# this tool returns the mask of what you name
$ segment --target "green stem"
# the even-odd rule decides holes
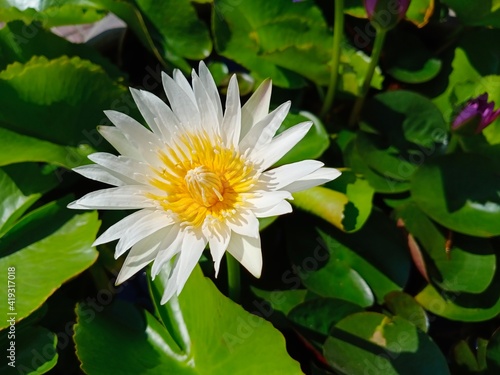
[[[240,265],[238,261],[230,254],[226,252],[227,269],[228,275],[228,280],[229,296],[234,302],[239,302],[241,293],[240,276]]]
[[[455,152],[455,151],[459,145],[459,137],[457,134],[453,134],[453,132],[450,137],[448,145],[445,153],[448,154]]]
[[[360,96],[356,99],[349,121],[349,126],[353,126],[357,123],[362,109],[364,104],[365,99],[370,87],[374,72],[378,64],[387,32],[387,30],[379,29],[376,34],[370,62],[363,84],[361,88]]]
[[[325,99],[320,113],[320,117],[324,118],[329,111],[334,100],[339,72],[339,67],[341,52],[341,45],[344,27],[344,0],[335,0],[334,19],[333,44],[332,48],[331,71],[330,79],[326,97]]]

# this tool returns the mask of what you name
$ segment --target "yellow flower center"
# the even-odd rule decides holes
[[[181,225],[187,226],[200,227],[206,219],[222,221],[233,215],[246,199],[252,196],[251,190],[258,178],[254,165],[246,160],[237,150],[224,146],[221,139],[214,139],[203,132],[202,134],[185,134],[177,139],[174,147],[170,147],[160,151],[159,156],[163,165],[162,169],[154,168],[155,177],[151,180],[151,184],[162,190],[164,194],[155,195],[149,193],[149,197],[156,200],[162,208],[175,214]]]

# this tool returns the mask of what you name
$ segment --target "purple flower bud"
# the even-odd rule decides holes
[[[478,134],[485,128],[497,119],[500,115],[500,109],[494,110],[495,103],[493,102],[488,103],[488,94],[485,93],[476,98],[469,100],[461,111],[456,117],[452,124],[452,129],[455,131],[465,131],[467,134],[467,128],[472,128],[474,133]]]
[[[411,0],[364,0],[365,8],[369,19],[376,29],[377,28],[386,30],[393,29],[400,20],[404,18],[409,7]]]

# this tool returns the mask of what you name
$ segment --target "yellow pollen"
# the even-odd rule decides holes
[[[223,201],[223,184],[217,174],[211,171],[206,166],[199,166],[193,169],[192,169],[187,172],[185,178],[187,189],[194,200],[206,207],[210,207],[216,203],[216,202]]]
[[[222,222],[235,215],[239,207],[244,206],[247,199],[253,196],[253,188],[258,179],[258,173],[253,164],[248,161],[245,155],[240,154],[238,150],[231,147],[226,147],[219,137],[210,136],[203,132],[198,134],[186,133],[178,136],[175,144],[160,151],[159,156],[163,165],[157,169],[153,168],[155,176],[150,180],[151,184],[161,190],[163,194],[147,194],[150,198],[156,200],[162,208],[175,214],[182,226],[200,227],[206,223]]]

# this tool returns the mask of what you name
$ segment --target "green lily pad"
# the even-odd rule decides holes
[[[437,346],[430,337],[406,320],[397,316],[390,318],[382,314],[371,312],[354,313],[339,322],[332,328],[329,336],[324,345],[324,354],[329,364],[337,370],[350,375],[366,374],[389,375],[407,374],[410,368],[411,374],[450,374],[445,358]]]
[[[63,56],[73,57],[77,56],[82,59],[87,59],[102,67],[111,78],[123,80],[124,74],[118,67],[105,58],[93,48],[86,44],[82,43],[72,43],[60,37],[45,29],[41,28],[39,24],[34,23],[26,25],[23,21],[14,21],[5,25],[0,31],[0,71],[5,69],[8,65],[16,62],[25,64],[35,56],[44,56],[49,59],[54,59]],[[35,30],[31,34],[29,30]]]
[[[0,127],[0,166],[17,163],[26,162],[43,162],[52,164],[70,169],[90,162],[87,158],[88,155],[94,152],[94,149],[86,144],[82,144],[76,147],[64,146],[50,142],[19,134]],[[61,170],[60,175],[65,174]]]
[[[364,112],[362,128],[366,131],[359,132],[356,141],[356,146],[364,162],[379,173],[394,180],[408,181],[418,166],[443,153],[447,142],[448,127],[437,107],[428,99],[418,94],[408,91],[400,90],[387,92],[375,96],[373,100],[368,102]]]
[[[452,293],[437,289],[431,285],[427,285],[420,293],[415,296],[416,301],[422,305],[427,310],[435,314],[451,320],[474,322],[492,319],[500,313],[500,276],[497,271],[495,278],[486,291],[480,294],[464,293]]]
[[[3,348],[8,349],[4,354],[4,360],[0,366],[1,373],[6,375],[23,374],[43,374],[47,372],[55,366],[58,360],[57,345],[57,336],[49,330],[39,326],[27,326],[21,323],[16,325],[15,331],[10,331],[8,328],[0,333],[0,342]],[[14,356],[9,359],[11,347],[13,350]]]
[[[253,74],[262,79],[270,77],[277,86],[288,87],[299,87],[305,85],[305,77],[320,85],[328,85],[329,75],[328,64],[331,58],[331,42],[332,36],[329,31],[320,9],[311,2],[294,3],[290,1],[240,0],[237,4],[231,0],[216,1],[212,19],[212,23],[216,49],[218,53],[248,68]]]
[[[412,296],[400,291],[394,291],[387,294],[384,298],[385,304],[392,314],[396,315],[405,319],[416,326],[424,332],[427,332],[429,325],[429,320],[422,306],[418,304]]]
[[[325,223],[296,215],[293,224],[288,227],[287,236],[289,240],[288,249],[295,273],[301,278],[303,284],[311,291],[319,296],[343,299],[364,307],[372,305],[376,298],[380,303],[386,294],[394,290],[401,290],[408,279],[410,262],[405,245],[398,235],[398,231],[394,224],[388,221],[381,213],[374,211],[364,226],[358,231],[354,233],[344,233]],[[372,249],[384,249],[384,258],[380,257]],[[304,220],[311,225],[303,226]]]
[[[37,0],[27,2],[22,0],[9,0],[0,2],[0,19],[5,22],[16,20],[22,20],[25,24],[29,24],[34,21],[41,22],[44,27],[48,28],[56,26],[92,23],[98,21],[108,13],[105,9],[101,9],[96,3],[83,0],[74,0],[70,2],[49,1]],[[28,37],[36,33],[40,26],[34,26],[27,28],[19,35]]]
[[[0,265],[1,269],[15,268],[15,290],[16,299],[15,304],[10,306],[6,304],[0,309],[5,316],[8,311],[15,311],[17,320],[23,319],[43,304],[64,282],[77,275],[92,265],[97,258],[97,252],[91,245],[95,238],[99,225],[96,211],[77,215],[66,209],[67,200],[50,203],[35,210],[24,216],[0,239]],[[0,298],[7,302],[7,289],[3,287],[0,291]],[[7,321],[0,323],[0,328],[7,327]]]
[[[411,33],[397,30],[399,32],[389,34],[385,44],[385,48],[389,65],[386,72],[401,82],[413,84],[421,83],[429,81],[437,76],[441,70],[442,64],[441,60],[435,58],[422,41],[418,37]]]
[[[465,0],[444,0],[443,2],[449,6],[456,14],[460,21],[467,25],[476,26],[500,27],[500,8],[498,2],[494,0],[479,2],[472,2]]]
[[[334,325],[344,318],[354,313],[364,311],[359,305],[343,300],[331,298],[316,298],[305,301],[295,307],[288,313],[288,318],[297,325],[320,334],[326,338],[332,326]]]
[[[82,143],[90,144],[93,148],[103,147],[105,143],[95,129],[97,125],[108,123],[102,111],[120,105],[130,98],[129,103],[133,103],[125,87],[109,77],[100,66],[76,57],[70,58],[65,56],[51,60],[41,56],[35,56],[25,64],[13,63],[0,73],[0,95],[3,99],[3,108],[0,114],[0,122],[6,129],[17,133],[62,145],[76,146]],[[129,114],[136,105],[130,104]],[[88,162],[84,159],[80,163]]]
[[[43,194],[56,186],[59,182],[54,174],[37,165],[27,163],[0,168],[0,237],[8,231],[29,207],[39,199]]]
[[[123,374],[163,374],[167,373],[184,374],[259,374],[301,374],[299,365],[286,354],[284,339],[268,322],[259,317],[247,312],[241,307],[222,295],[216,288],[211,281],[203,277],[200,268],[196,267],[178,299],[174,298],[165,305],[159,304],[168,276],[168,269],[162,271],[150,285],[158,320],[148,312],[119,301],[92,319],[86,318],[81,304],[77,309],[78,321],[75,327],[75,339],[78,356],[86,373],[90,375],[99,374],[108,374],[111,365],[116,372]],[[97,334],[101,337],[98,341],[94,340]]]
[[[459,233],[453,233],[430,220],[413,202],[400,206],[397,210],[397,215],[403,220],[405,227],[422,246],[423,256],[427,277],[435,284],[448,291],[477,293],[485,291],[492,281],[496,271],[496,257],[494,249],[487,239],[467,236]],[[448,251],[446,250],[448,241],[451,241]]]
[[[296,306],[305,301],[308,291],[304,289],[278,290],[269,291],[251,287],[252,292],[257,296],[267,301],[273,310],[274,311],[278,311],[286,315]]]
[[[486,356],[487,368],[487,373],[492,375],[498,373],[500,370],[500,329],[497,329],[493,334],[488,343],[487,348]]]
[[[460,340],[453,348],[453,357],[461,372],[466,372],[475,373],[480,372],[485,370],[486,365],[485,358],[482,359],[478,358],[480,354],[478,349],[478,355],[474,354],[473,351],[469,345],[465,340]],[[479,348],[479,342],[486,342],[488,341],[479,339],[475,346]]]
[[[377,172],[368,165],[363,159],[358,149],[355,139],[349,142],[343,154],[347,166],[357,173],[362,174],[377,193],[394,194],[400,193],[409,190],[410,186],[409,182],[398,180]]]
[[[419,168],[413,177],[411,188],[412,197],[423,212],[442,225],[454,231],[478,237],[488,237],[500,235],[500,228],[498,224],[500,220],[500,179],[497,162],[475,154],[454,154],[441,157],[428,162]]]

